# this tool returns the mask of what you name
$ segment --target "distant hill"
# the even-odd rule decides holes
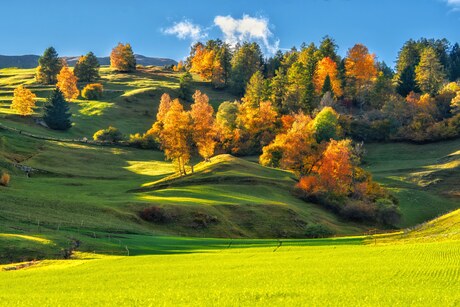
[[[0,55],[0,68],[16,67],[21,68],[33,68],[37,66],[39,57],[38,55],[33,55],[11,56]],[[147,57],[145,56],[136,54],[135,57],[138,64],[146,66],[152,65],[155,66],[176,65],[177,63],[175,60],[166,58]],[[80,56],[64,56],[69,66],[74,66],[79,57]],[[98,57],[100,65],[110,65],[110,57]]]

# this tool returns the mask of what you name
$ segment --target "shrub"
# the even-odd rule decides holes
[[[82,91],[82,97],[88,100],[99,100],[102,96],[103,91],[103,87],[102,84],[98,83],[94,83],[86,85]]]
[[[158,140],[156,139],[154,135],[150,134],[143,134],[137,133],[135,134],[130,134],[128,142],[129,146],[145,149],[152,149],[159,150],[160,148]]]
[[[4,186],[8,186],[10,182],[10,175],[8,173],[4,172],[0,178],[0,185]]]
[[[122,134],[117,128],[110,126],[106,129],[102,129],[98,131],[93,135],[93,139],[96,141],[109,142],[113,142],[113,143],[121,141],[123,138]]]
[[[140,216],[142,219],[150,222],[163,224],[166,223],[173,221],[174,218],[173,215],[166,211],[164,208],[156,206],[151,206],[153,207],[146,208],[142,211],[140,212]]]
[[[381,224],[390,226],[394,226],[399,223],[401,217],[401,213],[399,207],[394,204],[390,199],[379,199],[376,201],[377,207],[377,219]]]
[[[376,205],[358,201],[354,201],[356,202],[351,202],[346,204],[341,210],[340,214],[346,218],[352,220],[364,222],[371,222],[376,220]]]
[[[306,227],[305,232],[305,236],[309,238],[323,238],[332,236],[335,233],[327,227],[323,225],[319,224],[314,224]]]

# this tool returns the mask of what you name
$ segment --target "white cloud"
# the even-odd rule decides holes
[[[185,39],[189,38],[193,40],[193,41],[197,41],[202,38],[207,36],[207,34],[203,32],[202,28],[198,25],[194,24],[191,21],[187,20],[183,20],[185,21],[178,22],[176,23],[172,26],[163,30],[163,33],[176,36],[180,39]]]
[[[447,4],[453,6],[460,6],[460,0],[446,0]]]
[[[214,23],[222,32],[224,36],[223,39],[230,44],[233,45],[240,42],[247,41],[256,41],[261,42],[266,51],[272,54],[278,50],[279,46],[279,40],[272,40],[273,34],[269,28],[269,21],[265,18],[252,17],[248,15],[243,15],[242,19],[236,19],[229,15],[227,16],[216,16],[214,19]]]

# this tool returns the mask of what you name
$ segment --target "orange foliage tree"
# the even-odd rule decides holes
[[[193,96],[194,102],[191,107],[190,115],[191,115],[193,126],[192,136],[200,155],[207,161],[214,153],[216,142],[216,132],[214,128],[214,119],[213,115],[214,111],[212,107],[209,103],[209,99],[207,95],[197,90]]]
[[[20,85],[14,90],[14,94],[11,106],[11,109],[15,110],[17,113],[23,116],[29,115],[33,114],[33,108],[35,107],[35,103],[36,95],[22,85]]]
[[[215,52],[212,50],[207,50],[202,44],[198,44],[196,48],[195,53],[191,61],[191,72],[199,74],[200,77],[206,80],[211,80],[213,72],[214,61],[215,57]]]
[[[351,191],[353,179],[353,162],[351,142],[350,140],[341,140],[339,141],[331,140],[324,151],[320,160],[319,161],[307,176],[302,177],[298,185],[298,187],[309,193],[325,192],[330,193],[336,196],[347,196]]]
[[[56,85],[61,91],[66,99],[76,99],[79,95],[79,91],[77,85],[78,78],[77,80],[77,78],[67,65],[63,66],[60,72],[57,76],[58,81]]]
[[[339,97],[343,94],[340,80],[338,76],[337,63],[330,58],[329,57],[325,57],[317,63],[317,64],[314,76],[314,83],[317,94],[320,94],[322,90],[326,77],[329,76],[334,94],[335,96]]]
[[[111,53],[110,58],[110,62],[111,68],[117,71],[124,72],[131,72],[136,70],[136,62],[132,48],[129,43],[125,44],[120,43],[115,47],[114,47]]]
[[[173,100],[169,109],[164,116],[163,121],[163,128],[160,132],[160,140],[161,146],[165,153],[167,159],[172,160],[181,174],[186,175],[186,166],[190,160],[191,154],[190,134],[191,128],[191,123],[189,114],[184,110],[182,105],[178,99]]]
[[[375,55],[369,53],[368,48],[362,44],[357,44],[348,50],[348,52],[345,61],[346,76],[356,81],[358,88],[365,84],[373,80],[377,77],[377,70],[375,62]]]

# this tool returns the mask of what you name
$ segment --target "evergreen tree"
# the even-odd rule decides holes
[[[179,97],[184,100],[189,101],[192,99],[193,90],[192,89],[192,76],[189,72],[185,72],[180,78]]]
[[[278,111],[282,113],[287,113],[288,110],[283,109],[284,102],[286,98],[286,86],[288,81],[286,73],[283,67],[280,67],[276,72],[274,77],[271,80],[270,87],[271,93],[270,98],[273,104]]]
[[[417,84],[422,91],[431,95],[435,95],[443,84],[445,77],[445,70],[438,57],[435,50],[430,47],[428,47],[422,52],[419,64],[416,67],[415,71]]]
[[[70,119],[71,115],[68,103],[65,99],[61,91],[57,88],[55,89],[44,107],[44,114],[43,118],[48,127],[55,130],[67,130],[71,127],[71,123]]]
[[[405,97],[411,92],[420,92],[420,90],[415,79],[415,68],[411,66],[407,66],[399,75],[397,81],[396,91],[402,96]]]
[[[74,69],[74,73],[78,80],[84,82],[91,82],[96,81],[99,77],[99,69],[100,65],[96,56],[91,52],[90,52],[84,56],[81,56],[75,65]]]
[[[340,58],[337,54],[338,45],[336,44],[334,39],[328,36],[325,36],[320,43],[317,53],[317,57],[319,61],[320,60],[326,57],[328,57],[335,61],[336,63],[340,63]]]
[[[58,54],[53,47],[50,47],[45,50],[43,54],[38,61],[39,65],[37,68],[36,81],[43,84],[55,84],[57,80],[57,75],[60,71],[62,67],[62,63],[58,56]]]
[[[460,47],[458,43],[455,43],[452,48],[449,55],[449,77],[450,81],[455,81],[459,79],[460,77]]]
[[[244,95],[243,100],[249,105],[254,108],[259,107],[260,103],[268,99],[267,95],[268,96],[266,83],[262,73],[260,71],[256,71],[250,79],[246,88],[245,97]]]
[[[257,43],[249,43],[245,42],[242,46],[237,46],[232,59],[232,68],[230,80],[230,84],[232,92],[237,95],[242,96],[245,92],[246,86],[248,82],[251,77],[256,71],[260,70],[263,63],[262,53],[260,47]]]
[[[322,94],[323,95],[327,93],[328,92],[333,93],[333,90],[331,80],[329,75],[327,75],[324,81],[321,92]]]

